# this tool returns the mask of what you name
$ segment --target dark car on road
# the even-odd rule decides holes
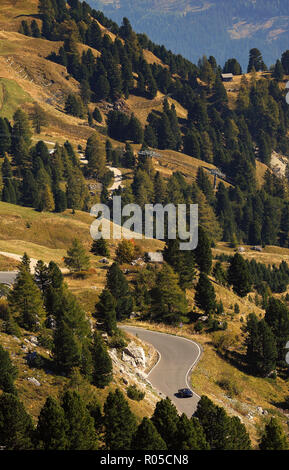
[[[178,390],[178,394],[177,395],[181,398],[189,398],[193,397],[193,393],[190,389],[186,388]]]

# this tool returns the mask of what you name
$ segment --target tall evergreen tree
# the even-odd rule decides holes
[[[155,286],[151,291],[151,317],[153,320],[160,321],[171,324],[176,324],[181,321],[183,321],[187,313],[187,304],[185,292],[180,289],[178,276],[169,265],[165,264],[159,273],[158,272]]]
[[[75,272],[84,271],[89,269],[90,263],[89,257],[86,253],[85,249],[81,243],[78,239],[74,239],[71,246],[67,251],[67,255],[64,260],[65,264],[71,272]]]
[[[68,450],[97,450],[97,442],[93,419],[90,414],[84,402],[79,395],[79,394],[74,391],[67,391],[64,395],[62,401],[62,407],[64,411],[65,419],[68,425],[66,434],[68,443]]]
[[[17,375],[17,371],[16,367],[12,363],[8,352],[0,345],[0,388],[4,393],[17,394],[14,384],[14,381]]]
[[[153,424],[150,419],[145,417],[140,424],[132,441],[131,448],[133,450],[168,450],[165,441],[163,440]]]
[[[284,362],[284,348],[286,344],[289,339],[289,312],[287,306],[282,302],[278,299],[272,297],[269,299],[269,303],[266,309],[265,320],[271,329],[275,337],[277,346],[278,358],[278,362]]]
[[[195,256],[196,262],[201,272],[203,272],[207,274],[210,274],[212,266],[212,257],[211,244],[205,230],[200,226],[199,228],[198,239],[198,245],[194,252]]]
[[[33,279],[30,273],[25,270],[21,270],[18,274],[13,289],[9,292],[8,300],[10,307],[20,325],[30,331],[36,331],[40,326],[41,321],[45,315],[42,297],[40,292]]]
[[[260,450],[267,451],[273,451],[288,450],[288,440],[281,426],[275,418],[271,418],[269,422],[265,427],[265,430],[260,443]]]
[[[175,449],[179,419],[178,413],[176,408],[169,398],[165,398],[158,402],[155,408],[154,413],[151,420],[158,432],[166,444],[169,450],[171,449]]]
[[[232,259],[228,271],[228,280],[229,284],[233,286],[234,292],[241,297],[245,297],[249,293],[251,289],[251,285],[250,274],[246,262],[240,254],[236,253]]]
[[[33,426],[31,418],[26,412],[23,405],[15,395],[4,393],[0,395],[0,438],[1,446],[4,446],[5,450],[19,451],[20,450],[32,450],[33,448],[32,444]]]
[[[68,444],[66,433],[68,426],[63,409],[57,401],[53,397],[48,397],[40,412],[35,437],[37,449],[42,449],[47,451],[56,450],[67,450]]]
[[[116,306],[117,304],[115,299],[109,290],[104,289],[100,296],[99,301],[96,305],[96,311],[94,316],[101,325],[101,329],[102,329],[111,336],[116,332],[117,328],[116,317]]]
[[[107,279],[106,288],[109,290],[116,300],[117,303],[116,308],[117,320],[121,320],[128,317],[131,313],[133,309],[133,302],[128,283],[118,264],[114,262],[109,269],[107,275]]]
[[[133,436],[134,436],[137,428],[136,418],[131,411],[127,402],[122,392],[118,388],[114,392],[110,392],[104,405],[104,419],[105,431],[104,438],[107,449],[115,451],[126,449],[130,449]]]
[[[213,285],[205,273],[201,273],[198,283],[196,287],[195,302],[197,306],[207,314],[212,314],[215,309],[216,305],[216,301],[215,292]]]
[[[100,334],[95,331],[91,352],[92,350],[93,371],[92,380],[93,384],[99,388],[103,388],[111,382],[112,378],[112,362],[108,353],[107,348]]]

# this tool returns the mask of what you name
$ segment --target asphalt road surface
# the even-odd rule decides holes
[[[171,335],[147,330],[141,328],[129,326],[120,326],[127,332],[137,336],[139,339],[151,344],[159,352],[159,361],[148,375],[148,379],[154,387],[172,400],[176,406],[180,413],[184,413],[190,418],[195,410],[200,397],[193,392],[193,398],[179,398],[176,396],[178,389],[185,388],[191,388],[190,383],[190,374],[193,368],[198,362],[201,356],[201,347],[196,343],[181,337]]]

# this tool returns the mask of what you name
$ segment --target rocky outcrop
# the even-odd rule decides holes
[[[132,341],[131,341],[121,353],[116,349],[110,349],[109,353],[112,360],[113,366],[114,377],[119,380],[124,389],[131,385],[136,385],[141,391],[145,392],[145,396],[144,401],[148,403],[153,409],[157,402],[162,396],[160,392],[153,388],[147,377],[146,368],[148,364],[150,368],[152,360],[155,351],[150,351],[147,357],[144,348]]]
[[[146,359],[144,350],[142,347],[138,346],[133,342],[132,342],[123,350],[122,355],[122,360],[137,368],[144,370],[145,370],[146,366]]]

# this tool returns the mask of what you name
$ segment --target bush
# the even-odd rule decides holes
[[[224,374],[220,380],[216,382],[218,386],[219,386],[226,392],[228,397],[232,398],[239,395],[241,391],[239,387],[236,383],[234,377],[227,374]]]
[[[53,346],[53,339],[50,331],[46,329],[43,329],[38,336],[38,339],[39,345],[48,350],[52,350]]]
[[[239,314],[240,313],[240,309],[239,304],[236,303],[234,306],[234,312],[235,314]]]
[[[139,401],[143,400],[145,396],[145,392],[143,392],[137,389],[136,385],[131,385],[133,386],[129,386],[127,390],[127,394],[128,398],[133,399],[131,400]]]
[[[109,342],[109,347],[112,348],[119,349],[123,349],[127,346],[127,342],[122,332],[121,331],[112,336]]]

